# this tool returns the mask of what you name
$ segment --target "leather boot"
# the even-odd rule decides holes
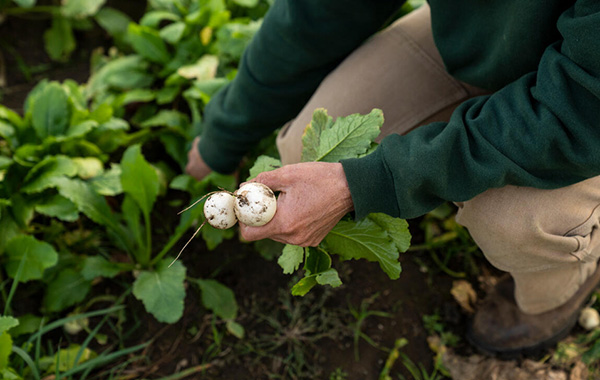
[[[504,357],[513,357],[521,354],[530,355],[539,353],[555,344],[560,340],[566,337],[577,321],[580,310],[596,287],[600,282],[600,267],[586,281],[569,301],[559,307],[540,314],[525,314],[518,307],[514,298],[514,282],[511,276],[506,276],[501,279],[494,289],[484,300],[476,312],[467,332],[467,338],[472,345],[489,354],[497,354]]]

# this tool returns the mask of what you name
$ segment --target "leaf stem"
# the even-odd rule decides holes
[[[150,263],[151,259],[152,245],[152,241],[150,216],[148,213],[144,213],[144,217],[146,233],[146,246],[145,255],[143,259],[142,265],[146,265]]]

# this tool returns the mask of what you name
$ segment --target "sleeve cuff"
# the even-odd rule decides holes
[[[395,217],[399,215],[399,210],[395,194],[394,182],[391,173],[386,164],[382,156],[382,150],[378,149],[366,157],[355,159],[346,159],[341,161],[348,183],[354,205],[356,219],[362,219],[370,213],[381,212]]]

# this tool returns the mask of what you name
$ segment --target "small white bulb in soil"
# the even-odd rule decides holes
[[[225,191],[221,191],[213,194],[208,197],[204,205],[203,211],[206,219],[210,225],[218,229],[227,229],[232,227],[236,224],[237,220],[234,210],[235,197]]]
[[[273,192],[270,188],[263,184],[255,182],[245,184],[234,193],[235,199],[234,209],[238,220],[242,223],[249,226],[261,226],[266,224],[272,219],[275,214],[277,206],[276,198]]]
[[[598,312],[595,308],[587,307],[581,311],[578,321],[581,326],[587,330],[592,330],[600,326],[600,316]]]

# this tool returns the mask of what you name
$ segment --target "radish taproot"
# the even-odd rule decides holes
[[[237,219],[242,223],[249,226],[262,226],[268,223],[274,217],[276,210],[276,198],[272,190],[264,184],[256,182],[247,183],[234,192],[235,201],[234,208]]]
[[[238,222],[234,210],[235,197],[226,191],[219,191],[209,196],[205,202],[203,210],[205,218],[210,225],[218,229],[228,229],[232,227]]]

